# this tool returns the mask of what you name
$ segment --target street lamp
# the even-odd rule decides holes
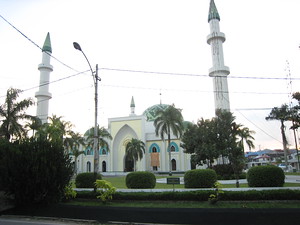
[[[96,70],[95,72],[93,71],[89,61],[85,54],[82,50],[80,46],[77,42],[73,42],[73,45],[75,49],[81,51],[83,54],[86,60],[87,61],[91,71],[94,83],[95,91],[95,99],[94,97],[95,103],[95,112],[94,119],[95,117],[94,126],[94,141],[93,145],[94,153],[94,169],[95,181],[99,168],[99,160],[98,141],[98,126],[97,122],[98,108],[98,81],[102,81],[100,80],[102,79],[98,78],[98,64],[96,64]]]

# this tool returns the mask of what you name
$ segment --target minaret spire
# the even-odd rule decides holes
[[[131,115],[130,113],[131,117],[133,115],[135,115],[135,106],[134,97],[132,96],[130,107],[131,109]]]
[[[208,18],[208,22],[210,22],[210,20],[215,19],[219,20],[220,22],[220,17],[218,11],[214,2],[214,0],[211,0],[210,5]]]
[[[209,76],[213,77],[214,98],[215,100],[215,110],[221,109],[230,111],[229,95],[228,90],[227,77],[230,73],[229,67],[224,65],[223,47],[222,45],[226,38],[224,33],[220,32],[219,22],[220,18],[218,11],[214,2],[214,0],[210,0],[210,5],[208,18],[208,22],[210,26],[210,33],[207,37],[207,42],[211,47],[212,59],[213,67],[209,69]]]
[[[50,73],[53,71],[53,67],[54,66],[50,65],[50,61],[52,50],[49,31],[48,31],[42,50],[42,63],[38,65],[38,69],[40,72],[40,76],[39,91],[35,93],[35,97],[37,98],[37,109],[36,116],[40,119],[43,124],[47,122],[48,116],[49,103],[49,99],[51,99],[52,95],[49,91]]]

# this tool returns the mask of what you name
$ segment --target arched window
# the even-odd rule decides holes
[[[104,147],[100,149],[99,154],[102,155],[106,155],[107,154],[107,150],[106,147]]]
[[[160,150],[160,147],[155,143],[151,144],[151,146],[149,148],[149,153],[158,152],[159,154]]]
[[[172,152],[179,152],[179,148],[177,144],[175,142],[171,142],[170,145],[170,146],[168,150],[168,152],[170,148],[171,153]]]
[[[175,148],[173,144],[171,147],[171,152],[175,152]]]
[[[90,148],[88,148],[84,151],[86,151],[86,155],[93,155],[93,150]]]
[[[86,166],[87,172],[91,172],[91,163],[92,162],[88,161]]]

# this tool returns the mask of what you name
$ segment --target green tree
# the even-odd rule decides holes
[[[281,125],[281,127],[280,127],[282,139],[284,152],[285,162],[286,168],[286,170],[288,165],[287,152],[287,146],[288,144],[287,139],[285,133],[285,128],[286,128],[284,123],[290,119],[290,112],[289,108],[287,104],[283,104],[280,108],[276,107],[272,108],[271,112],[270,113],[265,119],[268,120],[279,120]]]
[[[183,122],[183,118],[180,109],[175,108],[174,104],[164,109],[158,110],[156,119],[154,120],[155,132],[157,136],[159,135],[164,142],[166,134],[168,142],[169,162],[169,174],[171,177],[172,173],[171,154],[170,144],[171,140],[171,134],[175,135],[178,138],[180,138],[182,134],[184,129]]]
[[[133,138],[132,138],[130,142],[128,142],[126,146],[125,153],[127,159],[130,160],[134,161],[135,164],[137,162],[135,161],[141,160],[143,158],[143,154],[145,154],[145,143],[143,141]],[[136,169],[135,165],[134,168]]]
[[[203,118],[198,121],[196,125],[190,126],[187,129],[184,133],[181,140],[181,147],[185,149],[185,153],[193,154],[192,157],[192,162],[196,165],[200,165],[207,164],[209,168],[217,157],[218,157],[218,153],[216,149],[215,139],[216,141],[215,125],[214,120],[204,119]]]
[[[24,127],[19,122],[25,119],[29,119],[30,117],[29,115],[25,113],[25,111],[29,106],[33,105],[33,100],[30,98],[25,99],[21,101],[17,102],[17,99],[22,91],[18,89],[11,88],[7,90],[6,97],[4,104],[0,105],[0,117],[1,121],[0,128],[0,138],[1,136],[10,141],[14,138],[19,138],[19,139],[25,136],[26,136],[26,131]]]

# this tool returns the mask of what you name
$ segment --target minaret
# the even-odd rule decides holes
[[[229,94],[228,90],[227,77],[230,72],[229,67],[224,65],[223,47],[222,45],[225,40],[225,34],[220,31],[219,23],[220,17],[215,4],[214,0],[210,0],[210,5],[208,18],[208,22],[210,26],[210,33],[207,37],[207,42],[211,47],[212,59],[213,67],[209,69],[209,76],[213,78],[213,84],[215,104],[215,110],[220,109],[231,111],[230,110]]]
[[[50,35],[48,31],[42,50],[42,63],[38,65],[38,69],[40,72],[40,76],[39,91],[35,93],[35,97],[37,98],[37,109],[36,116],[41,119],[42,124],[47,123],[48,116],[49,100],[50,98],[51,100],[52,95],[49,91],[49,80],[50,74],[53,70],[53,66],[51,64],[50,66],[50,61],[52,50],[51,46]]]
[[[130,116],[136,115],[135,114],[135,105],[133,95],[132,97],[130,107],[131,108],[131,112]]]

